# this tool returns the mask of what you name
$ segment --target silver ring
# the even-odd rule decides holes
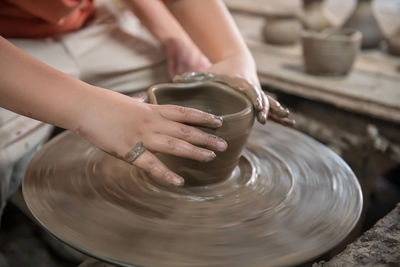
[[[132,163],[146,151],[146,149],[144,146],[143,142],[139,141],[141,142],[136,143],[136,145],[126,154],[125,159],[128,162],[132,164]]]

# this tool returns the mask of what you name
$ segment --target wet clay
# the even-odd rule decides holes
[[[210,82],[198,82],[194,83],[174,84],[169,83],[161,84],[151,87],[148,92],[150,103],[162,105],[169,104],[193,108],[197,109],[222,117],[223,121],[223,125],[219,128],[215,129],[210,129],[202,127],[195,127],[219,137],[223,139],[227,142],[228,146],[227,150],[223,152],[216,152],[216,158],[210,162],[201,162],[169,155],[161,154],[157,155],[167,167],[183,177],[187,186],[200,185],[204,185],[212,183],[220,182],[228,178],[238,163],[243,148],[246,142],[254,122],[254,115],[253,106],[245,96],[222,84]]]
[[[23,194],[29,208],[40,224],[58,238],[73,247],[101,260],[126,266],[158,266],[163,267],[212,266],[286,266],[302,262],[315,257],[328,250],[347,236],[359,218],[362,206],[361,190],[355,176],[343,160],[325,146],[294,130],[270,122],[264,126],[256,124],[251,133],[239,163],[230,177],[222,182],[205,186],[183,187],[165,187],[154,182],[146,173],[127,163],[117,159],[94,147],[72,132],[65,132],[46,144],[35,156],[28,167],[23,184]]]

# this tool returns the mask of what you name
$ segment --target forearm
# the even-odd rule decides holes
[[[126,0],[126,1],[132,10],[146,28],[163,44],[168,41],[172,39],[183,39],[186,41],[190,40],[190,38],[182,27],[175,18],[169,11],[162,1],[158,0]]]
[[[79,122],[83,112],[90,106],[88,99],[96,96],[96,88],[52,68],[47,65],[40,62],[14,46],[6,40],[0,37],[0,69],[2,70],[0,76],[0,106],[20,114],[52,124],[71,130],[76,130],[80,127]]]
[[[181,0],[172,2],[168,5],[169,11],[173,14],[195,43],[212,62],[218,62],[230,57],[241,56],[247,60],[246,64],[254,65],[251,55],[232,18],[222,1],[216,0]]]

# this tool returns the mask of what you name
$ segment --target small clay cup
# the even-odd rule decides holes
[[[388,52],[394,55],[400,55],[400,26],[395,33],[390,36],[387,36],[386,39],[387,46],[388,50]]]
[[[276,45],[292,45],[298,42],[300,39],[302,28],[302,26],[299,20],[295,14],[288,14],[284,15],[271,15],[267,16],[266,22],[264,26],[263,31],[264,40],[268,43]]]
[[[388,51],[390,54],[400,56],[400,35],[396,37],[391,37],[386,39],[388,50]]]
[[[306,72],[315,75],[320,75],[339,76],[348,74],[352,67],[359,51],[362,37],[361,33],[359,31],[351,29],[328,29],[322,32],[303,31],[302,38],[303,56]]]
[[[227,151],[221,152],[216,152],[216,157],[213,161],[205,163],[197,161],[159,153],[158,156],[163,163],[169,168],[184,178],[186,186],[195,186],[211,184],[221,182],[229,178],[239,161],[243,149],[254,122],[255,114],[251,102],[243,95],[231,88],[225,85],[213,82],[197,82],[193,83],[168,83],[155,85],[148,90],[148,94],[150,103],[162,105],[169,104],[194,108],[219,116],[223,117],[223,125],[217,129],[212,129],[195,126],[195,127],[224,139],[228,145]]]

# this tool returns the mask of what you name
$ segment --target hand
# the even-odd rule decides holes
[[[177,75],[185,72],[198,71],[207,68],[212,65],[208,59],[191,40],[185,41],[182,39],[174,39],[168,39],[163,41],[163,45],[167,61],[168,68],[168,72],[171,78]]]
[[[265,124],[268,117],[277,122],[286,126],[292,126],[295,122],[287,118],[289,115],[289,110],[281,106],[280,103],[269,96],[266,96],[261,87],[253,61],[249,59],[251,56],[240,56],[230,57],[225,60],[219,62],[204,70],[208,72],[220,74],[219,80],[238,90],[247,96],[252,103],[257,113],[257,119],[260,123]]]
[[[192,72],[174,77],[174,82],[212,81],[224,83],[246,95],[253,104],[254,107],[257,112],[257,120],[264,125],[268,117],[277,122],[286,126],[290,126],[294,125],[294,121],[288,118],[290,112],[285,108],[284,108],[275,100],[271,97],[265,95],[260,86],[254,66],[240,56],[236,58],[228,58],[228,59],[217,63],[204,70],[207,72]]]
[[[176,185],[183,185],[184,179],[167,168],[152,152],[160,152],[205,162],[213,160],[216,156],[213,151],[224,151],[227,147],[226,142],[220,138],[204,132],[198,129],[184,124],[193,124],[216,129],[222,125],[222,118],[194,109],[169,105],[153,105],[144,103],[138,98],[133,98],[100,88],[102,96],[94,100],[82,119],[77,132],[91,143],[109,153],[123,160],[127,160],[127,155],[138,142],[143,142],[146,151],[135,160],[132,164],[148,172],[157,179]],[[201,149],[198,145],[206,147]]]

